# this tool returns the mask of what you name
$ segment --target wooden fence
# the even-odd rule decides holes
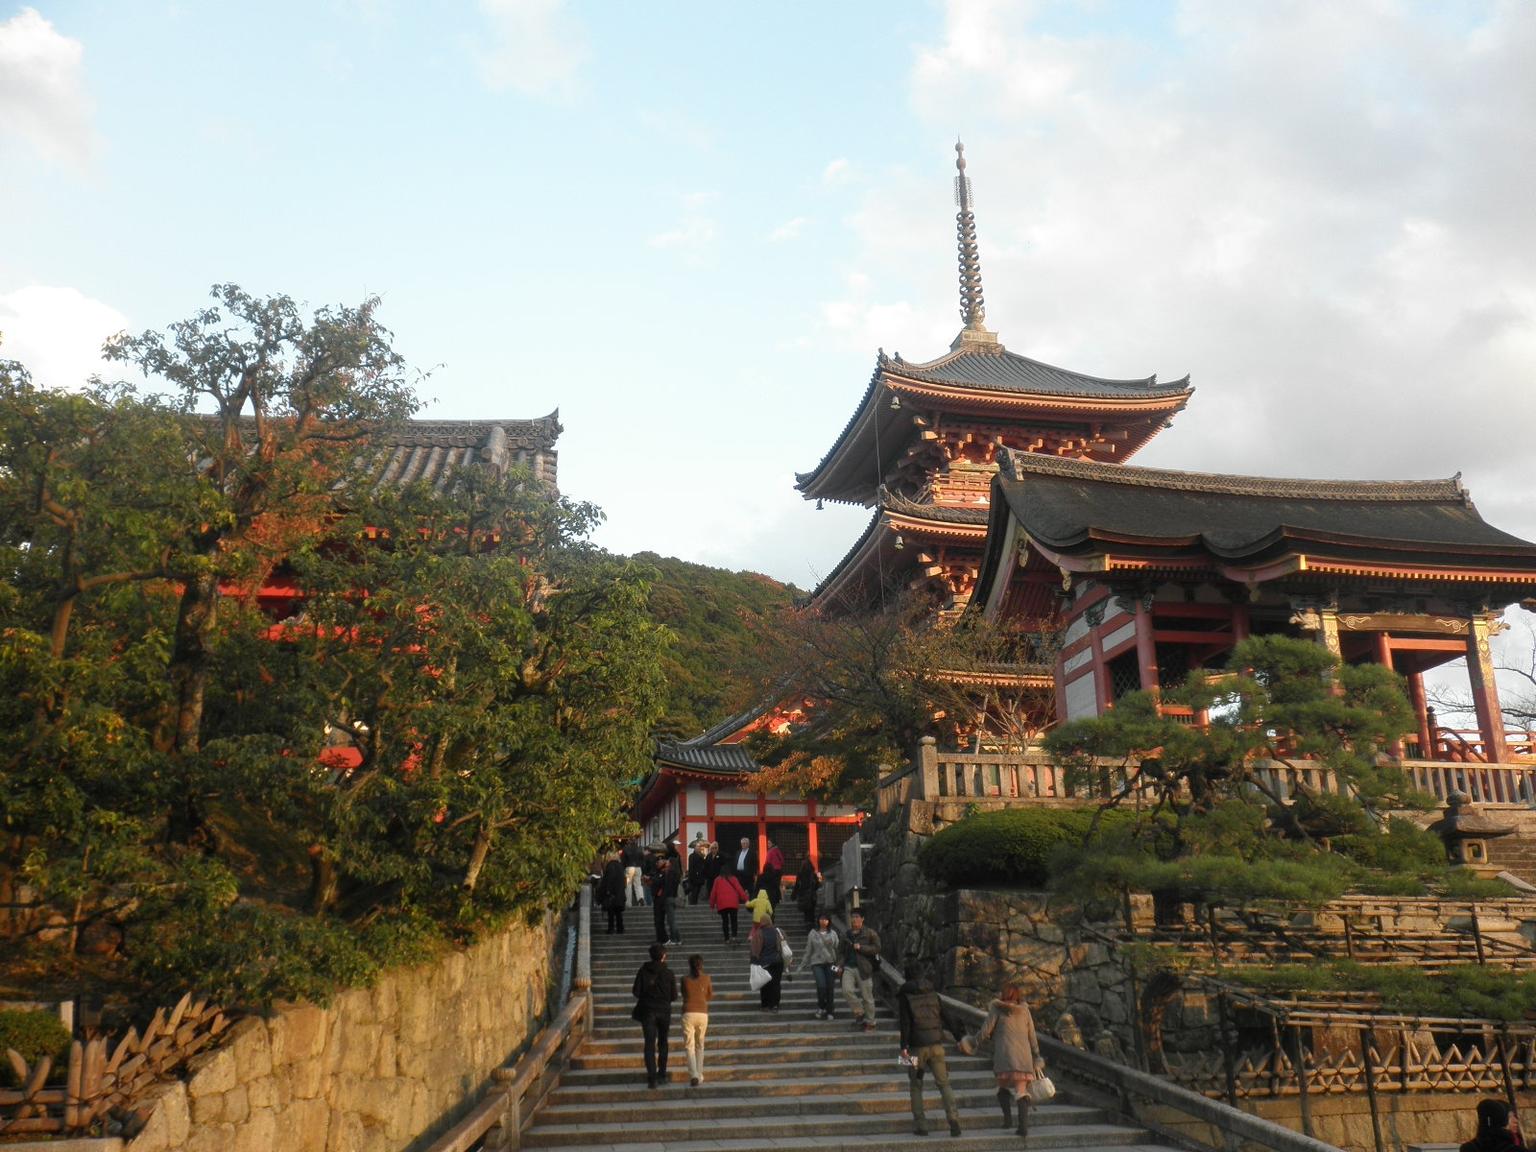
[[[49,1084],[53,1068],[52,1057],[44,1056],[31,1065],[15,1050],[7,1050],[6,1059],[21,1087],[0,1090],[0,1137],[24,1134],[71,1135],[85,1134],[111,1114],[133,1114],[138,1096],[153,1083],[176,1072],[194,1055],[209,1046],[231,1023],[221,1009],[187,995],[173,1009],[159,1009],[142,1033],[132,1027],[118,1038],[98,1037],[71,1043],[64,1085]]]

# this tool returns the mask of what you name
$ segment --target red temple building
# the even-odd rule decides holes
[[[1252,634],[1311,636],[1347,663],[1381,663],[1405,677],[1418,724],[1400,752],[1404,760],[1502,764],[1536,756],[1530,733],[1506,733],[1488,643],[1506,605],[1536,595],[1536,546],[1485,523],[1458,478],[1407,482],[1308,480],[1201,474],[1009,453],[995,482],[988,548],[975,598],[979,611],[1059,627],[1063,643],[1055,668],[1058,720],[1099,715],[1127,692],[1181,682],[1190,670],[1220,667],[1232,645]],[[1424,672],[1465,657],[1476,711],[1477,731],[1462,733],[1438,727],[1425,700]]]
[[[526,470],[531,480],[554,495],[558,490],[556,442],[562,431],[557,410],[542,418],[475,420],[408,420],[370,437],[358,479],[352,481],[377,491],[425,482],[441,492],[461,470],[474,466],[489,467],[501,473],[516,468]],[[303,592],[286,569],[280,567],[264,581],[256,597],[258,605],[275,621],[286,619],[302,607]]]
[[[986,326],[976,228],[963,148],[957,144],[956,200],[962,328],[946,354],[920,363],[878,352],[875,369],[855,412],[822,461],[811,471],[797,475],[797,489],[808,499],[856,504],[875,509],[866,531],[813,593],[818,605],[852,612],[879,603],[884,595],[906,589],[927,588],[941,613],[957,613],[968,602],[985,546],[992,478],[1002,449],[1115,463],[1129,459],[1185,406],[1191,394],[1188,378],[1161,385],[1156,378],[1106,379],[1048,365],[1008,350]]]
[[[855,411],[821,462],[795,484],[806,499],[864,505],[874,511],[864,533],[813,593],[813,607],[838,614],[878,608],[905,591],[927,592],[940,619],[970,608],[1062,642],[1053,669],[1013,668],[1017,691],[1054,694],[1056,722],[1100,714],[1127,692],[1178,682],[1192,669],[1220,667],[1232,645],[1251,633],[1313,636],[1347,662],[1382,662],[1406,678],[1419,728],[1400,751],[1405,764],[1536,762],[1533,735],[1505,732],[1487,639],[1507,604],[1536,595],[1536,546],[1484,523],[1458,479],[1411,482],[1287,480],[1146,469],[1125,463],[1184,408],[1193,393],[1188,380],[1106,379],[1052,366],[1008,350],[986,326],[974,213],[962,148],[956,145],[961,330],[945,355],[918,363],[882,352]],[[758,768],[741,742],[772,713],[765,709],[730,720],[690,741],[660,743],[636,813],[651,839],[700,832],[725,844],[737,834],[791,833],[821,860],[848,818],[804,801],[747,793],[736,782]],[[1477,730],[1460,732],[1440,727],[1425,699],[1424,673],[1465,657],[1476,707]],[[1479,800],[1536,798],[1535,766],[1524,785],[1463,772],[1454,781]],[[1445,795],[1452,777],[1417,772],[1419,786]]]
[[[721,843],[722,853],[731,854],[742,837],[751,838],[761,861],[771,838],[785,854],[787,871],[792,874],[807,856],[819,864],[835,862],[844,844],[856,834],[860,814],[853,806],[828,804],[798,797],[778,797],[745,791],[739,786],[740,778],[759,769],[743,742],[758,729],[793,723],[783,708],[764,707],[732,718],[689,741],[658,741],[654,771],[643,786],[639,800],[639,820],[648,844],[678,835],[686,844],[698,836]]]

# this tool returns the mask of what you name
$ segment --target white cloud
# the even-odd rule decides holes
[[[568,12],[566,0],[479,0],[479,7],[489,27],[490,44],[479,52],[480,73],[485,84],[495,91],[513,90],[529,95],[567,96],[573,91],[587,54],[586,38],[580,25]]]
[[[91,102],[85,90],[82,43],[61,34],[33,8],[24,8],[15,16],[0,25],[0,141],[6,134],[20,137],[51,158],[61,159],[81,167],[88,163],[94,148]]]
[[[1381,0],[1365,5],[1244,5],[1186,0],[1168,29],[1116,29],[1113,5],[1072,35],[1042,29],[1035,5],[951,0],[942,34],[915,54],[911,77],[914,107],[934,131],[931,167],[882,171],[847,220],[857,242],[850,260],[877,289],[848,289],[821,310],[829,329],[919,358],[940,354],[957,328],[949,146],[954,125],[983,124],[966,130],[968,172],[975,185],[989,324],[1011,349],[1101,376],[1192,375],[1198,390],[1187,411],[1143,454],[1146,463],[1199,469],[1360,477],[1445,476],[1460,469],[1489,520],[1536,538],[1536,503],[1529,499],[1530,438],[1524,428],[1536,351],[1536,219],[1527,201],[1536,181],[1536,133],[1512,109],[1536,107],[1536,4],[1500,3],[1479,12],[1446,9],[1433,19],[1411,0]]]
[[[92,374],[111,375],[122,367],[102,362],[100,352],[105,339],[128,328],[128,319],[121,312],[72,288],[31,285],[0,295],[0,358],[18,360],[27,367],[38,385],[74,390],[83,387]]]
[[[852,172],[850,161],[846,158],[841,157],[828,162],[822,173],[822,182],[829,185],[845,183],[851,178]]]
[[[716,234],[715,220],[707,217],[695,216],[686,218],[676,227],[651,236],[647,241],[651,247],[661,249],[678,249],[694,252],[700,251],[712,245]]]
[[[767,238],[770,243],[782,243],[798,238],[807,222],[806,217],[798,216],[784,222],[770,232]]]

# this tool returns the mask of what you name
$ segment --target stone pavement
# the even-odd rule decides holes
[[[936,1089],[927,1080],[928,1137],[913,1134],[906,1073],[898,1064],[899,1042],[894,1018],[883,1007],[876,1033],[855,1032],[840,993],[835,1021],[815,1020],[814,982],[808,973],[785,984],[780,1013],[763,1013],[748,986],[744,920],[741,946],[728,948],[722,943],[718,918],[703,904],[678,910],[684,944],[670,947],[669,966],[680,976],[688,971],[688,955],[700,953],[714,984],[702,1086],[690,1087],[678,1005],[673,1017],[668,1083],[653,1090],[646,1086],[640,1027],[630,1019],[632,980],[654,935],[650,908],[627,912],[626,935],[606,936],[601,913],[594,912],[592,958],[595,1027],[523,1135],[523,1147],[598,1150],[602,1152],[689,1152],[799,1148],[822,1151],[931,1148],[936,1152],[1023,1148],[1027,1143],[1003,1128],[988,1060],[948,1050],[951,1081],[961,1108],[962,1137],[951,1138]],[[1065,1093],[1033,1112],[1028,1149],[1116,1149],[1125,1152],[1151,1152],[1156,1146],[1147,1132]],[[807,931],[798,910],[781,904],[781,923],[799,958]]]

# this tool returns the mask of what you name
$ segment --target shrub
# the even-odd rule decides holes
[[[1060,848],[1083,845],[1089,838],[1096,812],[1089,809],[1010,808],[979,812],[941,830],[925,843],[919,853],[919,865],[929,878],[954,886],[985,885],[1044,886],[1051,876],[1051,860]],[[1106,836],[1127,826],[1135,819],[1133,813],[1111,810],[1100,815],[1097,836]]]
[[[70,1032],[54,1013],[44,1010],[2,1010],[0,1014],[0,1053],[13,1048],[31,1065],[44,1056],[52,1057],[55,1069],[61,1069],[67,1057],[71,1041]],[[4,1082],[15,1085],[14,1073],[7,1061],[0,1061],[0,1075],[6,1078]]]

